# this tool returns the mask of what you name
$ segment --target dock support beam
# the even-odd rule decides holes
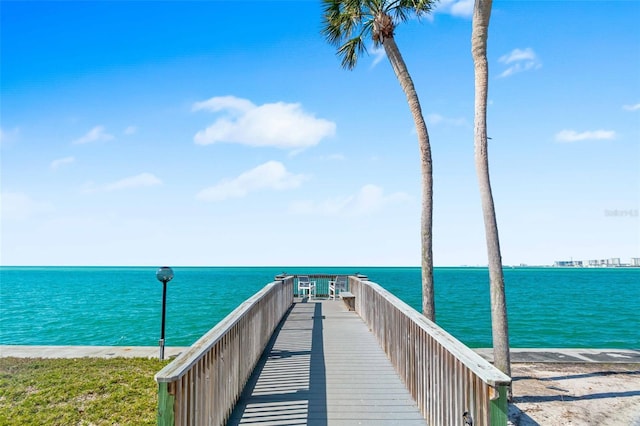
[[[507,425],[508,417],[508,403],[507,396],[508,386],[502,385],[498,387],[498,398],[494,399],[490,401],[490,411],[491,425]]]
[[[160,382],[158,385],[158,405],[157,422],[158,426],[174,426],[174,395],[170,394],[168,389],[169,383],[164,382]]]

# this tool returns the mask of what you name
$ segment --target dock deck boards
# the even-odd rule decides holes
[[[373,335],[355,312],[349,312],[342,301],[311,300],[296,303],[274,335],[246,387],[227,425],[327,425],[382,425],[399,424],[410,425],[427,425],[416,404]]]

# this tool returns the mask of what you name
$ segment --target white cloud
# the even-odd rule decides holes
[[[127,127],[126,127],[123,132],[126,135],[132,135],[136,133],[137,131],[137,127],[135,126],[131,125]]]
[[[307,200],[293,203],[288,210],[295,214],[302,214],[328,216],[360,216],[373,213],[392,203],[405,202],[411,199],[407,194],[400,192],[394,193],[390,195],[385,195],[383,188],[372,184],[367,184],[361,188],[357,194],[344,197],[339,197],[317,202]]]
[[[51,162],[50,166],[52,170],[56,170],[65,165],[72,164],[75,160],[76,159],[72,156],[68,156],[70,157],[66,157],[54,160]]]
[[[205,101],[198,102],[193,105],[193,111],[206,110],[213,112],[217,112],[225,110],[232,112],[235,111],[241,113],[248,112],[256,107],[251,101],[233,96],[222,96],[220,97],[213,97]]]
[[[541,68],[542,64],[535,53],[532,48],[518,49],[516,48],[509,53],[502,56],[498,60],[499,62],[509,66],[498,76],[501,77],[507,77],[517,73]]]
[[[339,153],[335,153],[325,156],[321,157],[322,160],[337,161],[342,161],[346,160],[346,158],[344,154]]]
[[[162,184],[162,181],[154,175],[150,173],[142,173],[137,175],[125,178],[115,182],[105,185],[105,190],[110,191],[137,188],[154,186]]]
[[[52,210],[51,204],[35,201],[30,197],[24,193],[4,192],[0,196],[0,209],[2,220],[25,220],[34,215],[42,212],[46,212]]]
[[[73,141],[73,144],[83,144],[100,141],[106,141],[114,139],[113,135],[106,133],[105,127],[100,125],[93,128],[83,136]]]
[[[85,194],[97,192],[99,190],[96,186],[94,181],[87,181],[82,185],[81,189],[81,193]]]
[[[373,60],[371,66],[372,69],[374,67],[386,58],[386,53],[384,47],[377,47],[373,46],[367,50],[373,57]]]
[[[535,60],[536,56],[531,48],[527,48],[522,50],[516,48],[511,52],[499,58],[499,62],[507,64],[524,60]]]
[[[432,114],[428,114],[426,117],[426,120],[429,124],[434,125],[435,125],[443,121],[444,117],[438,114],[434,114],[436,113]]]
[[[438,13],[449,14],[453,16],[464,18],[471,18],[473,14],[474,0],[442,0],[437,3],[433,13]]]
[[[473,14],[474,4],[474,0],[460,0],[454,2],[451,7],[451,15],[459,17],[471,17]]]
[[[282,163],[275,161],[269,161],[246,172],[233,179],[226,179],[213,186],[201,190],[195,197],[204,201],[222,201],[231,198],[242,198],[246,196],[251,192],[262,190],[280,190],[291,189],[299,187],[305,178],[302,174],[296,175],[288,172]]]
[[[0,128],[0,145],[5,145],[12,142],[18,137],[19,133],[19,129],[15,128],[9,131],[5,130],[2,128]]]
[[[442,124],[452,126],[465,126],[467,123],[464,118],[448,118],[436,113],[431,113],[433,114],[428,114],[425,118],[429,125],[437,125]]]
[[[605,130],[601,130],[578,132],[574,130],[562,130],[555,135],[556,141],[561,142],[572,142],[588,140],[610,140],[615,139],[616,135],[615,131]]]
[[[215,112],[227,112],[226,116],[218,118],[214,123],[194,136],[195,143],[205,145],[221,142],[234,143],[259,147],[270,146],[285,149],[299,150],[316,145],[324,138],[335,134],[336,124],[330,121],[316,118],[303,110],[300,104],[295,104],[279,102],[256,106],[248,100],[230,96],[213,98],[193,105],[193,111],[204,110]]]
[[[634,105],[625,105],[624,104],[623,109],[629,111],[633,111],[640,110],[640,103],[638,103]]]

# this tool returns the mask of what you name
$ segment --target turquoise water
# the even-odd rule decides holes
[[[157,345],[160,332],[162,285],[156,280],[154,267],[0,267],[0,344],[55,345]],[[516,268],[505,270],[511,347],[640,348],[640,268],[594,269]],[[207,268],[175,267],[175,279],[168,284],[166,324],[166,341],[169,346],[190,345],[236,307],[283,271],[290,273],[363,273],[418,310],[421,308],[420,268],[322,268],[318,267],[298,268]],[[491,347],[491,340],[488,274],[486,268],[435,268],[437,323],[470,347]]]

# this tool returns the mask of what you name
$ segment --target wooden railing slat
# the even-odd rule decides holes
[[[429,424],[462,426],[464,412],[468,411],[474,419],[474,425],[481,426],[506,425],[506,418],[503,413],[505,401],[494,402],[488,397],[493,388],[497,392],[509,385],[511,379],[437,325],[429,320],[392,294],[377,284],[357,277],[349,277],[350,290],[356,297],[356,311],[374,334],[412,395]]]
[[[243,303],[195,343],[191,347],[156,374],[155,379],[158,384],[160,394],[167,388],[175,389],[171,410],[163,406],[158,408],[158,420],[170,415],[175,419],[175,425],[221,425],[225,423],[274,330],[293,302],[293,277],[287,277],[282,280],[271,283]]]

